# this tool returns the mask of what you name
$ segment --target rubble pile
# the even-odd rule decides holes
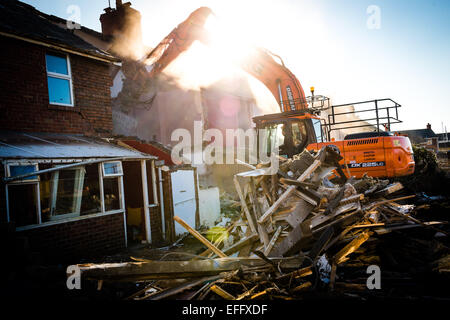
[[[398,194],[403,188],[402,183],[376,179],[365,176],[361,179],[347,178],[338,162],[342,159],[338,152],[331,147],[324,147],[316,154],[305,151],[291,159],[280,158],[280,166],[276,173],[271,174],[268,164],[261,164],[249,171],[235,175],[234,181],[242,215],[225,226],[214,228],[205,237],[177,217],[173,218],[206,246],[207,250],[191,256],[186,260],[156,260],[134,259],[138,261],[115,264],[93,264],[79,265],[83,278],[101,281],[142,281],[142,288],[127,298],[135,300],[156,300],[168,298],[189,299],[224,299],[231,300],[254,299],[298,299],[314,292],[340,292],[351,296],[380,286],[375,277],[369,280],[371,272],[376,273],[381,257],[390,261],[391,265],[421,265],[414,258],[422,249],[443,255],[440,260],[430,255],[428,263],[434,263],[437,272],[448,273],[448,247],[436,240],[428,242],[414,236],[409,237],[399,256],[393,256],[389,243],[383,240],[390,235],[405,237],[402,232],[417,229],[438,238],[447,239],[446,221],[423,221],[415,217],[416,206],[401,203],[416,196]],[[406,284],[410,280],[399,271],[383,271],[383,281]]]

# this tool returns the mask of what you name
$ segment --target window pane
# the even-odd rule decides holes
[[[61,79],[48,76],[48,83],[49,99],[50,103],[72,104],[71,103],[70,84],[69,80]]]
[[[59,171],[58,187],[57,192],[56,204],[54,208],[53,215],[58,215],[72,213],[78,213],[79,215],[80,209],[81,200],[80,187],[80,183],[82,186],[81,176],[84,175],[80,172],[85,169],[78,169],[76,170],[63,170]]]
[[[306,135],[306,131],[305,124],[302,122],[294,122],[296,123],[292,123],[292,132],[293,142],[295,147],[299,147],[299,146],[303,145]]]
[[[11,165],[9,166],[10,172],[10,176],[12,177],[21,175],[36,171],[34,165]],[[37,176],[30,176],[26,177],[21,179],[22,180],[33,180],[37,179]]]
[[[119,162],[110,162],[108,163],[103,163],[104,168],[104,172],[105,176],[108,175],[122,174],[121,163]]]
[[[105,211],[115,210],[120,209],[119,194],[118,178],[106,178],[104,179],[103,180],[104,189],[105,207]]]
[[[85,169],[83,168],[78,168],[76,169],[67,169],[56,172],[46,173],[41,175],[40,187],[41,205],[41,218],[43,222],[65,217],[62,215],[71,214],[75,216],[80,215],[83,192]]]
[[[319,143],[323,142],[321,126],[320,120],[314,119],[312,119],[313,124],[317,139],[318,144]]]
[[[89,165],[83,168],[68,170],[63,170],[58,173],[45,173],[41,175],[40,186],[42,221],[44,222],[52,220],[52,212],[54,217],[60,215],[71,213],[83,215],[97,213],[101,212],[99,181],[98,169],[98,165]],[[40,169],[46,169],[52,166],[45,166],[40,165]]]
[[[36,200],[36,184],[27,184],[23,185],[8,185],[9,209],[9,213],[10,221],[15,221],[16,227],[34,224],[38,223],[37,215]]]
[[[81,215],[85,215],[90,214],[97,213],[101,212],[100,192],[99,185],[99,181],[98,164],[85,166],[86,172],[84,177],[84,181],[82,194],[81,211]]]
[[[46,54],[46,57],[47,71],[56,73],[68,75],[67,61],[65,56],[59,56]]]

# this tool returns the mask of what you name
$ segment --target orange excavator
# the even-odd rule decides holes
[[[272,146],[279,145],[280,155],[289,158],[305,149],[318,152],[323,146],[331,145],[338,149],[342,158],[340,165],[349,169],[350,175],[360,178],[366,173],[373,177],[395,177],[413,174],[415,165],[411,143],[407,137],[399,136],[380,128],[390,129],[391,124],[398,123],[398,109],[401,105],[390,99],[381,99],[333,106],[327,97],[314,94],[314,88],[311,88],[311,96],[307,97],[298,79],[285,65],[280,57],[262,48],[255,48],[253,54],[240,62],[240,67],[263,83],[271,92],[279,104],[281,112],[252,118],[257,130],[266,129],[266,141],[267,151],[272,150]],[[149,72],[151,77],[158,74],[197,40],[208,45],[211,40],[209,34],[204,27],[207,18],[213,13],[208,7],[201,7],[194,11],[153,49],[145,58],[146,63],[153,66]],[[360,128],[361,127],[375,127],[375,131],[348,134],[342,141],[335,141],[331,137],[331,132],[335,130]],[[336,121],[340,118],[345,118],[349,113],[374,112],[376,116],[365,121],[361,120]],[[355,105],[374,106],[369,109],[347,112],[349,107],[354,108]],[[320,114],[326,110],[328,116],[328,122],[320,118]],[[377,122],[372,125],[369,120]]]

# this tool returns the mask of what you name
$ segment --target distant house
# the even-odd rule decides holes
[[[397,131],[399,134],[407,136],[410,140],[412,144],[416,144],[417,145],[425,143],[429,140],[428,139],[436,138],[439,136],[431,129],[431,124],[427,124],[426,128],[424,129],[419,129],[407,130]]]
[[[408,137],[413,145],[420,146],[424,147],[437,153],[439,151],[438,136],[432,129],[430,124],[428,123],[425,129],[418,129],[398,131],[399,135],[403,135]]]
[[[162,220],[160,209],[154,156],[109,142],[113,132],[110,89],[112,82],[110,72],[120,66],[120,59],[76,35],[84,32],[85,37],[95,38],[99,34],[82,27],[75,33],[67,21],[38,11],[31,6],[17,1],[5,0],[0,3],[0,88],[1,92],[0,99],[0,222],[8,230],[18,246],[51,259],[86,257],[117,251],[134,241],[160,241]]]

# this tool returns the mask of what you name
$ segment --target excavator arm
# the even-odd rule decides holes
[[[299,81],[296,77],[284,64],[280,57],[263,48],[255,48],[253,53],[246,58],[241,64],[241,68],[262,82],[271,92],[279,104],[281,112],[296,110],[303,110],[308,108],[303,89]],[[280,63],[276,62],[275,58],[279,59]]]
[[[262,48],[254,48],[253,52],[243,59],[239,64],[242,69],[263,83],[270,91],[278,102],[281,112],[293,110],[303,110],[308,108],[303,89],[299,81],[295,76],[284,64],[280,57]],[[207,19],[213,12],[207,7],[200,7],[189,15],[187,19],[180,24],[165,37],[146,57],[146,63],[153,66],[149,72],[151,77],[158,75],[174,60],[183,52],[189,49],[193,42],[197,40],[205,44],[210,44],[210,34],[205,30],[204,26]],[[279,59],[280,63],[275,60]]]
[[[203,27],[207,19],[213,12],[207,7],[200,7],[189,15],[187,19],[181,23],[166,36],[144,59],[147,64],[152,65],[152,69],[149,72],[150,77],[154,77],[160,73],[174,60],[183,52],[187,50],[196,39],[202,42],[208,42],[205,38],[206,34]]]

